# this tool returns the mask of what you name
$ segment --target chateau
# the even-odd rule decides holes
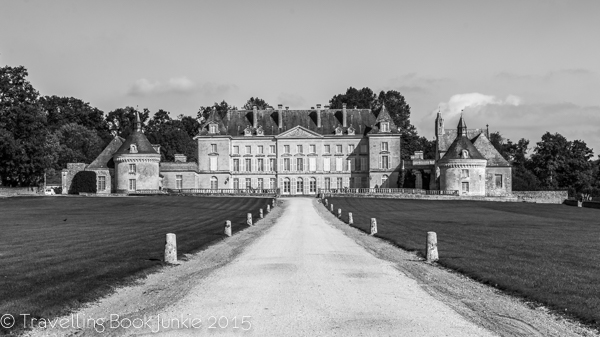
[[[204,190],[278,190],[281,195],[315,195],[321,189],[370,188],[397,188],[400,175],[405,168],[416,176],[416,189],[442,190],[472,196],[503,196],[511,194],[511,166],[496,150],[488,139],[487,131],[480,129],[468,129],[462,115],[456,129],[444,129],[444,120],[439,112],[435,122],[436,151],[434,159],[423,159],[423,152],[417,152],[410,160],[403,163],[400,156],[401,133],[384,106],[377,113],[368,109],[347,109],[345,103],[341,109],[322,109],[320,105],[307,110],[290,110],[280,105],[275,109],[229,110],[221,116],[214,108],[208,117],[200,126],[196,137],[198,162],[187,162],[185,155],[175,155],[175,162],[160,162],[160,145],[151,144],[143,133],[138,113],[132,131],[126,139],[116,136],[92,164],[72,163],[62,172],[63,193],[76,193],[71,186],[76,175],[95,174],[96,193],[119,193],[158,192],[163,189],[195,191]]]

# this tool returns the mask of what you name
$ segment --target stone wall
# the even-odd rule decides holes
[[[520,202],[548,203],[557,204],[562,204],[568,197],[568,191],[564,190],[565,191],[513,191],[512,194]]]
[[[0,196],[4,196],[25,195],[34,195],[40,193],[40,191],[38,187],[0,187]]]
[[[62,170],[62,194],[68,194],[70,189],[73,178],[78,172],[83,171],[88,165],[84,163],[68,163],[67,168]]]
[[[438,195],[409,194],[361,194],[355,193],[341,194],[335,193],[337,194],[331,195],[324,194],[326,198],[345,197],[368,198],[402,199],[410,199],[433,200],[462,200],[485,201],[508,202],[516,202],[518,201],[516,197],[504,196],[506,197],[480,196],[472,196],[464,195],[460,196]]]
[[[510,195],[512,188],[512,176],[510,167],[486,167],[486,196],[503,196]],[[496,180],[496,176],[501,174],[501,185],[497,187]]]
[[[590,208],[600,208],[600,202],[596,201],[584,201],[582,205],[583,207]],[[564,203],[566,205],[573,206],[577,206],[578,203],[577,200],[565,200]]]

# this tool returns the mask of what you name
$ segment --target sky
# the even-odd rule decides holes
[[[77,97],[106,112],[126,106],[170,111],[173,118],[181,114],[195,116],[199,108],[224,100],[239,108],[251,97],[260,97],[272,105],[282,104],[293,109],[305,109],[327,103],[336,94],[344,93],[348,87],[368,87],[377,93],[382,90],[396,90],[403,94],[411,108],[411,120],[420,135],[433,139],[435,113],[442,112],[446,128],[456,128],[461,110],[469,128],[488,128],[515,142],[522,138],[528,139],[533,148],[545,132],[560,133],[569,140],[582,139],[600,155],[600,1],[524,0],[484,1],[444,0],[396,1],[310,1],[226,1],[18,1],[0,0],[0,66],[25,66],[29,72],[29,80],[41,94]]]

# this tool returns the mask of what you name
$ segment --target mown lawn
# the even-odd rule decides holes
[[[98,198],[64,197],[0,198],[0,315],[9,313],[15,316],[23,314],[47,318],[67,313],[69,309],[102,296],[116,285],[131,281],[143,271],[162,264],[166,232],[177,234],[178,255],[199,250],[214,242],[223,238],[224,220],[231,220],[233,232],[244,230],[246,213],[252,212],[255,220],[258,216],[258,210],[265,207],[271,199],[265,198],[152,197]],[[0,334],[9,332],[0,328]]]
[[[361,198],[328,198],[334,205],[336,215],[338,207],[343,209],[342,219],[347,222],[349,212],[353,212],[354,226],[366,232],[370,231],[370,218],[377,218],[378,228],[377,236],[388,240],[405,249],[425,254],[426,231],[437,232],[440,264],[456,270],[482,282],[546,305],[556,311],[570,315],[596,327],[600,327],[600,210],[560,205],[463,201],[404,200]]]

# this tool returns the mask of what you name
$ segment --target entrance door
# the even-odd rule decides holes
[[[296,184],[297,184],[296,194],[304,194],[304,183],[303,178],[298,177],[297,180]]]
[[[283,184],[283,194],[290,194],[291,187],[291,183],[289,178],[285,178]]]
[[[469,183],[467,182],[462,182],[462,193],[464,194],[468,194],[469,192]]]
[[[310,178],[309,193],[312,194],[316,194],[317,189],[316,185],[317,186],[316,178],[312,177]]]

